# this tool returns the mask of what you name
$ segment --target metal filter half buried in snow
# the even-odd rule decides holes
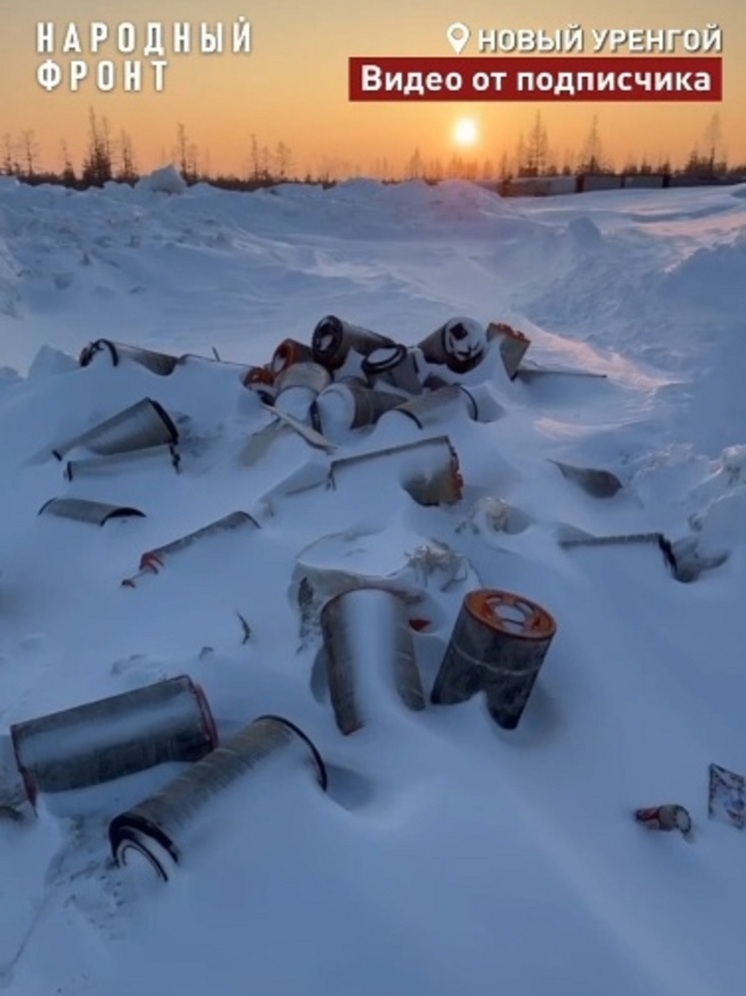
[[[175,445],[178,441],[178,431],[173,421],[166,411],[158,402],[146,398],[77,436],[58,444],[52,451],[55,457],[61,461],[65,454],[74,449],[85,449],[98,455],[111,455],[163,445]]]
[[[460,472],[458,456],[447,435],[442,435],[393,447],[389,447],[333,461],[330,468],[330,478],[333,486],[338,487],[341,481],[355,470],[363,466],[381,461],[389,466],[385,476],[391,475],[418,504],[428,506],[457,503],[462,497],[463,481]]]
[[[343,734],[348,735],[361,728],[369,718],[372,703],[378,702],[378,709],[384,704],[380,700],[395,691],[408,709],[418,711],[425,708],[425,700],[416,660],[412,631],[403,599],[390,591],[369,587],[346,591],[334,597],[323,606],[320,619],[324,642],[324,656],[328,684],[337,726]]]
[[[144,467],[153,464],[169,465],[178,474],[181,458],[176,447],[171,445],[158,445],[128,452],[113,454],[106,456],[90,457],[68,461],[65,465],[64,478],[69,481],[82,477],[117,475],[140,470]]]
[[[54,498],[46,502],[40,509],[38,514],[51,515],[59,517],[73,519],[101,526],[113,518],[138,517],[144,517],[145,513],[133,507],[121,506],[75,498]]]
[[[318,751],[306,734],[290,721],[277,716],[262,716],[185,771],[163,789],[112,820],[109,827],[109,837],[113,858],[119,866],[130,864],[131,858],[143,860],[164,881],[168,880],[173,865],[181,863],[184,852],[197,847],[198,841],[219,832],[222,817],[232,812],[218,806],[220,796],[226,796],[243,782],[259,801],[271,806],[279,781],[306,779],[311,773],[325,792],[327,785],[326,767]]]
[[[333,372],[343,366],[350,352],[354,351],[362,356],[368,356],[373,350],[396,345],[389,337],[349,323],[333,315],[328,315],[320,320],[313,332],[312,339],[313,359]]]
[[[208,703],[200,687],[187,676],[179,676],[128,692],[13,725],[10,732],[16,758],[29,799],[33,803],[39,793],[56,793],[89,787],[141,771],[166,762],[194,762],[217,746],[217,734]]]
[[[113,366],[118,366],[122,360],[134,362],[145,367],[157,375],[166,376],[171,374],[179,361],[175,356],[106,339],[98,339],[87,344],[80,353],[79,363],[82,368],[91,364],[96,357],[107,357]]]
[[[453,704],[465,701],[481,690],[485,692],[490,714],[502,728],[512,730],[517,726],[556,630],[555,621],[547,611],[522,596],[498,590],[478,589],[465,596],[431,694],[431,702],[438,704]]]
[[[137,580],[147,574],[158,573],[173,555],[180,553],[202,539],[224,532],[238,530],[248,527],[259,529],[261,525],[249,514],[242,511],[236,511],[187,535],[158,548],[147,551],[141,556],[138,573],[132,577],[122,580],[122,586],[134,587]]]

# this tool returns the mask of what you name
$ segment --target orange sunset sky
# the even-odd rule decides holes
[[[102,0],[0,0],[0,135],[19,141],[23,131],[33,131],[41,168],[61,169],[63,138],[76,166],[85,150],[89,107],[108,121],[114,139],[125,129],[133,141],[138,169],[150,169],[175,156],[177,123],[183,121],[189,138],[199,149],[202,164],[215,171],[246,173],[251,135],[272,149],[281,141],[291,148],[295,172],[316,171],[330,164],[341,171],[369,173],[383,157],[400,171],[417,146],[423,159],[447,161],[456,152],[468,159],[499,161],[503,153],[514,154],[520,133],[528,131],[537,111],[541,111],[557,164],[580,152],[595,113],[605,153],[620,167],[627,157],[684,161],[718,112],[724,149],[732,163],[746,161],[746,2],[742,0],[522,0],[370,0],[366,5],[353,0],[245,0],[207,4],[202,0],[121,0],[116,4]],[[349,56],[452,56],[445,31],[454,20],[469,24],[473,37],[464,55],[475,55],[478,29],[541,28],[551,31],[576,22],[586,30],[586,54],[591,54],[590,28],[703,28],[710,22],[723,28],[724,96],[722,103],[667,104],[525,103],[349,103],[347,96],[347,60]],[[166,54],[165,90],[157,94],[147,82],[140,93],[99,93],[91,80],[83,82],[74,94],[65,83],[49,94],[36,83],[37,68],[46,57],[36,52],[36,22],[53,21],[60,36],[70,21],[77,23],[85,40],[91,21],[104,21],[113,29],[120,21],[162,21],[167,30],[174,21],[233,23],[241,14],[251,20],[253,41],[251,55]],[[476,142],[459,150],[453,129],[466,118],[476,124]],[[65,67],[70,59],[143,58],[141,51],[125,56],[108,46],[98,55],[55,55]]]

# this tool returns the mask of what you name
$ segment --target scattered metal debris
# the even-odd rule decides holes
[[[180,470],[181,458],[175,446],[165,444],[113,455],[77,459],[65,462],[64,478],[69,481],[82,477],[116,475],[130,469],[136,470],[151,463],[168,463],[177,474]]]
[[[530,345],[530,339],[522,332],[513,328],[509,324],[498,322],[487,325],[487,340],[495,342],[498,346],[506,372],[512,381],[520,371],[520,365]]]
[[[113,819],[109,827],[109,838],[112,854],[117,865],[123,866],[139,859],[161,879],[166,882],[182,859],[184,852],[219,829],[219,816],[215,811],[215,798],[232,789],[236,782],[246,780],[247,791],[260,786],[259,775],[270,775],[269,790],[260,797],[270,805],[274,779],[307,778],[310,772],[325,792],[327,785],[326,768],[319,752],[305,733],[292,722],[277,716],[262,716],[255,720],[235,736],[191,766],[161,791]]]
[[[679,830],[683,836],[689,837],[692,831],[692,822],[690,814],[685,807],[677,804],[665,804],[659,806],[636,809],[634,813],[635,821],[642,823],[647,829],[666,831]]]
[[[545,609],[521,596],[499,590],[481,589],[468,593],[464,599],[431,694],[433,703],[453,704],[465,701],[481,690],[485,693],[490,714],[502,728],[511,730],[517,727],[546,654],[556,631],[555,621]]]
[[[42,514],[74,519],[102,526],[113,518],[138,517],[145,517],[145,513],[136,508],[125,506],[120,506],[76,498],[54,498],[46,502],[39,510],[38,515]]]

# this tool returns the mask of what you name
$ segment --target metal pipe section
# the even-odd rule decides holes
[[[178,441],[178,431],[171,417],[158,402],[146,398],[79,435],[57,445],[51,452],[60,461],[66,453],[76,448],[86,449],[98,455],[110,455],[162,445],[175,445]]]
[[[337,726],[343,734],[348,735],[361,728],[369,719],[370,703],[379,699],[387,687],[397,692],[400,699],[408,709],[418,711],[425,708],[425,700],[416,660],[412,633],[403,599],[389,591],[371,587],[359,587],[334,597],[324,605],[320,615],[327,678]]]
[[[120,866],[141,860],[166,882],[189,848],[219,829],[223,810],[218,813],[218,802],[244,782],[249,793],[253,789],[259,799],[271,805],[273,792],[278,779],[307,779],[310,773],[325,791],[327,786],[327,775],[324,763],[317,749],[305,733],[290,721],[277,716],[264,716],[255,720],[235,736],[186,770],[162,790],[112,820],[109,827],[109,840],[114,861]],[[268,788],[260,795],[263,774],[268,778]]]
[[[431,694],[431,702],[438,704],[453,704],[465,701],[481,690],[485,693],[490,714],[500,727],[511,731],[517,727],[546,654],[556,631],[555,621],[545,609],[519,595],[497,590],[476,589],[465,596]]]
[[[312,348],[314,360],[333,372],[343,366],[348,355],[352,350],[364,356],[381,347],[396,345],[389,337],[349,323],[333,315],[328,315],[320,320],[314,330],[312,337]]]
[[[257,529],[261,528],[258,522],[248,513],[241,511],[236,511],[187,535],[158,548],[147,551],[140,557],[139,571],[136,575],[123,581],[122,585],[134,588],[136,580],[148,573],[157,573],[168,561],[172,556],[181,552],[203,539],[221,532],[238,530],[248,527]]]
[[[64,518],[68,518],[101,526],[113,518],[135,517],[144,517],[145,513],[133,507],[121,506],[74,498],[54,498],[46,502],[39,510],[38,514],[51,515]]]
[[[447,366],[449,370],[461,374],[469,372],[481,363],[485,355],[486,335],[483,326],[473,319],[465,317],[455,317],[450,319],[418,344],[427,363]]]
[[[67,461],[65,465],[64,478],[69,481],[82,477],[114,475],[125,472],[139,470],[141,466],[156,462],[167,463],[178,473],[181,459],[177,449],[171,445],[160,445],[124,453]]]
[[[16,759],[30,801],[34,803],[39,793],[56,793],[93,786],[147,769],[166,762],[194,762],[217,746],[216,728],[204,692],[187,676],[179,676],[128,692],[13,725],[10,732]]]
[[[138,363],[157,375],[166,376],[172,373],[178,361],[177,357],[167,354],[106,339],[98,339],[87,344],[82,350],[79,356],[79,363],[81,367],[86,367],[98,356],[108,357],[112,366],[118,366],[122,360]]]

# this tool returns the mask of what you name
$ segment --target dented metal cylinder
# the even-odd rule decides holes
[[[321,432],[331,438],[348,429],[354,429],[374,424],[387,411],[401,404],[401,396],[360,386],[353,383],[337,383],[331,385],[316,397],[317,416]]]
[[[314,360],[333,372],[342,367],[350,352],[354,351],[364,356],[383,346],[394,346],[393,341],[388,337],[347,322],[333,315],[322,318],[314,330],[312,338],[312,348]]]
[[[427,363],[447,366],[450,371],[462,374],[470,371],[480,364],[485,355],[486,339],[485,331],[481,324],[473,319],[465,317],[453,317],[418,344]]]
[[[490,714],[502,728],[511,730],[517,727],[545,657],[556,631],[555,621],[546,610],[522,596],[498,590],[478,589],[465,596],[431,694],[431,702],[441,704],[453,704],[465,701],[481,690],[485,693]]]
[[[217,746],[217,734],[208,703],[200,687],[187,676],[179,676],[131,691],[10,726],[10,733],[17,762],[29,799],[33,804],[39,793],[56,793],[89,787],[141,771],[166,762],[194,762]]]
[[[175,445],[178,441],[178,431],[171,417],[158,402],[146,398],[77,436],[59,444],[51,451],[58,460],[73,449],[84,449],[99,455],[111,455],[164,445]]]
[[[123,361],[135,362],[156,374],[166,376],[171,374],[178,362],[178,357],[171,355],[106,339],[98,339],[87,344],[82,350],[79,356],[79,363],[81,367],[85,367],[92,363],[97,357],[108,358],[112,366],[117,366]]]
[[[404,602],[397,594],[377,588],[356,588],[334,597],[323,606],[320,619],[324,642],[324,655],[328,685],[337,726],[344,735],[351,734],[367,723],[395,692],[408,709],[417,711],[425,708],[425,700],[415,655],[414,641]]]
[[[112,820],[109,827],[109,837],[113,858],[119,866],[142,861],[165,881],[172,875],[174,867],[198,840],[213,836],[218,840],[222,816],[232,814],[217,804],[241,785],[261,803],[270,805],[279,784],[311,777],[325,790],[327,785],[326,769],[318,750],[304,732],[288,720],[277,716],[262,716],[182,773],[162,790]]]

